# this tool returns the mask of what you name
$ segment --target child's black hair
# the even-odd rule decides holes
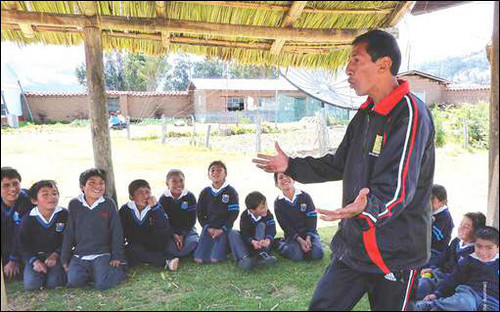
[[[149,184],[146,180],[140,179],[138,179],[131,182],[128,187],[129,196],[132,197],[135,191],[140,188],[143,187],[147,188],[151,190],[151,188]]]
[[[55,188],[59,194],[59,191],[56,182],[52,180],[40,180],[32,185],[29,191],[30,198],[33,200],[37,200],[40,189],[45,188]]]
[[[274,180],[276,186],[278,183],[278,177],[279,173],[274,173]],[[285,174],[284,172],[283,175],[284,175],[291,178],[290,176]]]
[[[256,191],[248,194],[245,199],[245,203],[247,208],[252,210],[258,207],[259,205],[267,203],[266,202],[266,197],[261,193],[257,191]]]
[[[489,226],[485,226],[483,227],[478,229],[475,234],[477,240],[478,239],[482,239],[490,241],[495,243],[496,246],[499,246],[499,232],[496,228]]]
[[[209,165],[208,170],[209,172],[211,168],[213,166],[219,166],[223,168],[226,174],[227,174],[227,169],[225,164],[221,161],[219,160],[215,160],[217,161],[214,161]]]
[[[172,169],[167,173],[166,180],[167,182],[172,176],[177,174],[182,176],[182,178],[185,178],[184,174],[181,170],[177,169]]]
[[[85,186],[88,180],[92,177],[97,176],[103,179],[105,182],[106,184],[106,176],[105,178],[106,173],[104,170],[100,169],[92,168],[93,169],[84,170],[86,171],[82,172],[79,178],[80,187],[81,186]]]
[[[4,178],[17,179],[21,182],[21,176],[17,170],[11,167],[1,167],[1,176],[0,181],[4,179]]]
[[[435,196],[439,201],[447,203],[447,192],[444,186],[438,184],[434,184],[432,188],[432,196]]]
[[[483,213],[479,212],[471,212],[467,213],[463,216],[469,218],[472,222],[473,223],[474,231],[476,231],[480,228],[484,227],[486,224],[486,217]]]

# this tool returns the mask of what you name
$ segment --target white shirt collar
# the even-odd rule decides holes
[[[215,189],[212,184],[210,186],[213,193],[218,193],[223,189],[229,185],[229,184],[226,180],[223,185],[218,189]]]
[[[149,205],[145,207],[142,211],[139,211],[135,203],[136,202],[130,201],[127,204],[127,205],[135,214],[138,220],[142,221],[150,210],[151,210],[151,207]]]
[[[101,203],[105,202],[105,200],[103,196],[102,196],[95,202],[90,206],[87,202],[86,202],[84,193],[81,193],[77,198],[83,205],[91,210],[92,210],[96,207]]]
[[[252,219],[256,222],[260,221],[262,218],[262,216],[255,217],[250,211],[249,209],[248,212],[248,213]]]
[[[174,199],[175,199],[170,190],[171,189],[166,189],[164,193],[163,194],[164,196],[168,198],[169,197],[173,198]],[[184,189],[178,199],[179,199],[187,195],[190,192],[186,189]]]
[[[431,214],[434,216],[448,209],[448,207],[449,206],[445,205],[444,206],[440,208],[436,211]]]
[[[302,194],[302,191],[296,188],[295,187],[295,192],[292,200],[291,200],[283,193],[281,193],[278,197],[279,200],[284,199],[289,202],[292,203],[294,203],[298,195]]]
[[[471,243],[465,244],[466,243],[462,240],[459,240],[459,249],[463,249],[468,247],[470,246],[474,246],[474,242],[469,242]]]
[[[484,262],[479,258],[475,252],[470,255],[471,257],[480,261],[484,263],[489,263],[497,260],[498,258],[499,260],[499,253],[497,253],[495,257],[490,260],[486,262]]]
[[[37,216],[46,224],[50,224],[57,213],[63,210],[63,208],[58,206],[55,209],[49,220],[47,221],[43,216],[39,210],[38,206],[37,206],[33,208],[30,213],[30,216]]]

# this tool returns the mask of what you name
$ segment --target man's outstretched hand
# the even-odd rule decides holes
[[[320,214],[320,219],[327,221],[334,221],[340,219],[347,219],[352,218],[358,216],[362,212],[363,212],[366,206],[368,201],[367,197],[370,191],[367,187],[360,190],[360,191],[358,196],[353,203],[350,204],[343,208],[331,211],[322,209],[316,209],[316,212]]]
[[[288,167],[289,158],[282,150],[277,142],[275,142],[275,148],[277,152],[277,155],[273,156],[266,155],[262,154],[258,154],[256,159],[253,159],[253,162],[257,164],[257,167],[265,171],[270,173],[281,172],[285,172]]]

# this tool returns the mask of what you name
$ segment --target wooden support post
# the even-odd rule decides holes
[[[262,128],[260,115],[259,115],[256,120],[256,152],[257,154],[261,153],[261,138]]]
[[[306,5],[307,5],[307,1],[293,1],[291,7],[285,15],[281,24],[282,28],[288,27],[292,27],[294,22],[298,19]],[[285,40],[278,39],[271,45],[270,52],[275,55],[279,55],[283,48],[285,44]]]
[[[499,12],[499,1],[494,1],[494,18],[492,34],[492,44],[490,56],[491,79],[490,110],[490,124],[489,147],[489,197],[488,216],[493,219],[488,220],[489,224],[493,224],[498,230],[499,224],[499,191],[498,180],[499,170],[498,166],[499,150]],[[494,182],[495,178],[497,182],[495,187]]]
[[[465,119],[463,121],[463,127],[464,143],[464,147],[466,150],[469,146],[469,142],[468,127],[468,121],[469,120]]]
[[[210,136],[211,130],[211,126],[209,123],[207,130],[206,137],[205,146],[206,148],[210,148]]]
[[[1,275],[1,309],[2,311],[6,311],[8,306],[8,304],[5,286],[3,271],[3,260],[0,265]]]
[[[164,144],[166,142],[167,132],[167,120],[164,114],[163,113],[161,117],[162,123],[162,135],[161,144]]]
[[[129,140],[131,139],[131,135],[130,122],[130,116],[126,116],[126,123],[127,139]]]
[[[117,200],[112,160],[111,143],[107,117],[108,111],[105,90],[103,64],[103,55],[101,35],[100,29],[93,27],[86,27],[84,30],[84,41],[86,64],[86,71],[89,103],[90,107],[90,116],[95,168],[106,170],[106,194],[116,201]]]

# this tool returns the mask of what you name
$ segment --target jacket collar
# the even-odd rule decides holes
[[[390,113],[401,100],[405,95],[409,93],[409,85],[408,81],[402,80],[398,80],[399,86],[393,90],[389,96],[381,100],[378,104],[373,107],[373,99],[369,96],[366,101],[361,105],[360,109],[370,109],[381,115],[386,115]]]
[[[48,221],[46,220],[40,212],[38,206],[36,206],[31,210],[29,215],[32,216],[39,217],[41,221],[45,223],[46,224],[50,224],[54,218],[55,215],[59,212],[63,210],[63,208],[59,206],[56,207],[53,213]]]
[[[95,202],[91,205],[90,205],[86,202],[84,193],[82,192],[77,198],[82,204],[84,206],[92,210],[96,207],[101,203],[105,202],[105,198],[102,196]]]
[[[284,199],[289,202],[293,204],[295,201],[298,195],[302,194],[302,191],[296,188],[295,187],[295,192],[293,198],[291,200],[283,193],[281,193],[278,197],[279,200]]]
[[[149,205],[145,207],[142,211],[139,211],[135,203],[136,202],[130,201],[127,204],[127,205],[134,213],[136,217],[139,221],[142,221],[146,216],[151,209],[151,208]]]
[[[169,197],[173,198],[174,199],[175,199],[170,190],[171,189],[166,189],[164,193],[163,194],[164,196],[168,198]],[[178,199],[179,199],[187,195],[188,194],[188,190],[186,189],[184,189]]]
[[[444,211],[448,209],[448,207],[449,206],[445,205],[444,206],[440,208],[436,211],[432,213],[433,216],[437,215]]]

